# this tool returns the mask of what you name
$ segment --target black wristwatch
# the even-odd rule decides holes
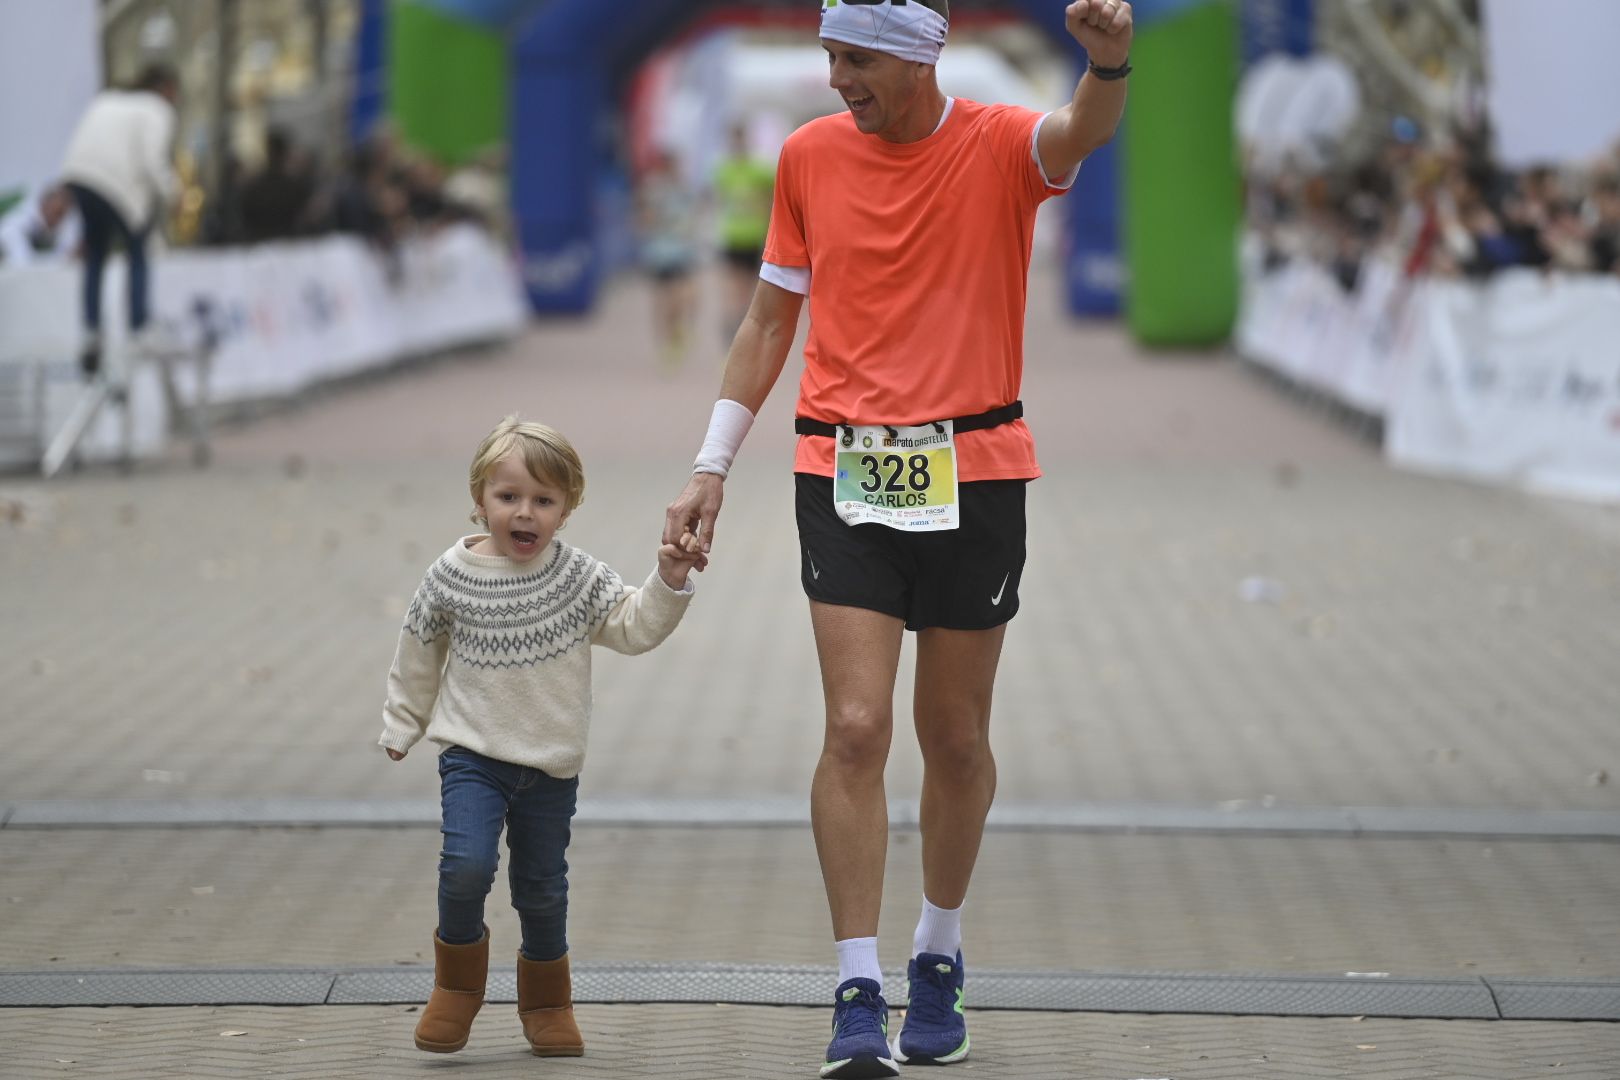
[[[1131,73],[1132,69],[1128,56],[1126,62],[1116,67],[1102,67],[1093,62],[1088,63],[1090,73],[1101,81],[1111,81],[1123,79]]]

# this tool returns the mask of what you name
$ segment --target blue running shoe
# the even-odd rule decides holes
[[[954,959],[938,954],[922,953],[908,964],[908,1004],[901,1029],[894,1043],[894,1059],[903,1064],[944,1065],[963,1061],[969,1054],[969,1041],[963,1009],[964,968],[959,951]]]
[[[839,1080],[864,1080],[899,1076],[898,1065],[890,1058],[887,1040],[888,1010],[877,983],[865,978],[852,978],[841,984],[836,991],[832,1038],[819,1076]]]

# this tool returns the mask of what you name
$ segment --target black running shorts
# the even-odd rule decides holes
[[[757,274],[761,267],[763,252],[762,247],[725,247],[722,252],[724,261],[737,269]]]
[[[959,484],[960,526],[954,530],[932,533],[907,533],[874,522],[847,526],[834,511],[832,478],[796,473],[796,513],[801,549],[801,581],[807,597],[822,603],[875,610],[902,619],[910,630],[932,628],[983,630],[1005,624],[1019,608],[1019,584],[1026,557],[1025,480],[982,481]]]

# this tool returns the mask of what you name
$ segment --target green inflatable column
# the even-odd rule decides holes
[[[447,165],[459,165],[489,146],[506,142],[509,86],[508,46],[503,36],[476,25],[460,21],[411,0],[395,0],[389,11],[389,108],[404,143],[427,152]]]
[[[1233,5],[1224,0],[1193,5],[1138,28],[1131,52],[1137,74],[1130,82],[1126,121],[1123,126],[1125,251],[1130,273],[1126,302],[1126,322],[1140,343],[1155,346],[1201,346],[1224,342],[1235,323],[1239,299],[1237,250],[1241,202],[1233,127],[1233,106],[1238,75],[1237,17]]]

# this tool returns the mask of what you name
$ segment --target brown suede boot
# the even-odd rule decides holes
[[[583,1056],[584,1044],[573,1014],[569,960],[567,954],[555,960],[542,962],[527,960],[519,953],[517,963],[518,1009],[524,1032],[534,1054],[540,1056]]]
[[[459,1051],[466,1045],[471,1025],[483,1002],[488,968],[489,932],[485,926],[483,939],[473,944],[457,945],[446,944],[434,933],[435,968],[434,989],[415,1030],[415,1044],[418,1049],[429,1052],[448,1053]]]

